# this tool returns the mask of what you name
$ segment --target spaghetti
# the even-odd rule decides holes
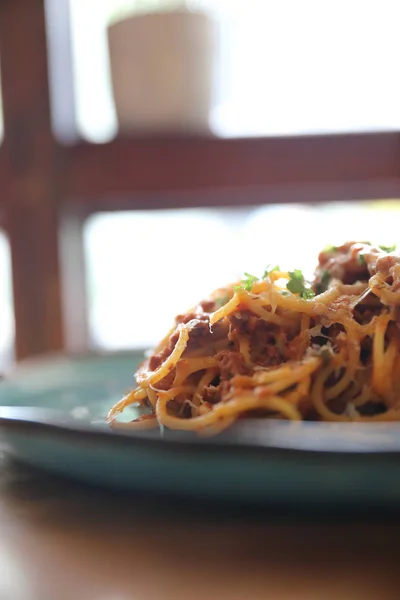
[[[308,284],[301,271],[283,272],[277,267],[267,270],[261,278],[246,274],[246,279],[215,292],[191,311],[177,317],[172,330],[136,373],[137,387],[111,408],[107,418],[111,425],[144,429],[161,426],[182,430],[193,430],[207,434],[217,433],[244,417],[275,418],[295,420],[354,421],[400,421],[400,256],[390,248],[375,247],[368,243],[349,242],[339,247],[330,247],[321,252],[313,280]],[[129,405],[138,403],[146,407],[149,413],[128,423],[119,423],[116,417]]]

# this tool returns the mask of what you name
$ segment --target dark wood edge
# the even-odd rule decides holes
[[[211,195],[204,205],[211,205],[213,195],[226,194],[223,204],[227,205],[230,191],[258,190],[266,202],[281,201],[280,190],[290,190],[293,201],[297,201],[296,189],[304,190],[302,196],[310,191],[313,201],[319,193],[322,199],[350,199],[354,193],[358,199],[363,193],[370,197],[368,186],[373,186],[373,195],[379,198],[388,191],[398,192],[400,179],[400,132],[385,133],[269,138],[233,139],[199,138],[179,138],[119,139],[104,145],[80,144],[62,149],[60,157],[64,179],[65,200],[71,200],[79,204],[113,208],[113,204],[128,206],[128,195],[132,207],[162,204],[165,208],[184,205],[183,195],[189,194],[185,205],[192,205],[190,194],[197,194],[199,203],[201,194]],[[243,194],[241,203],[248,204],[247,198]],[[148,198],[163,196],[158,202]],[[182,194],[179,200],[173,200],[175,194]]]
[[[94,213],[123,211],[204,208],[241,208],[263,206],[273,204],[297,204],[301,203],[318,205],[328,202],[359,201],[394,199],[400,198],[400,179],[395,179],[355,181],[344,183],[317,184],[309,183],[290,185],[256,186],[229,188],[218,188],[199,192],[191,190],[159,193],[151,192],[137,192],[130,195],[105,193],[95,197],[90,196],[70,198],[68,202],[68,208],[84,220]]]

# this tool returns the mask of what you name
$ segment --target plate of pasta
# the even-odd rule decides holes
[[[348,242],[338,247],[327,247],[319,254],[315,273],[308,279],[301,270],[287,271],[271,264],[259,276],[248,273],[240,280],[216,290],[186,313],[180,314],[156,348],[146,354],[62,359],[48,363],[19,368],[0,387],[0,435],[11,454],[35,464],[80,479],[126,488],[266,501],[316,500],[393,504],[400,501],[400,256],[395,249],[362,242]],[[129,383],[134,370],[136,386]]]

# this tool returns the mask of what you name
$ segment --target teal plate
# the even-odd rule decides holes
[[[399,505],[400,499],[400,424],[348,424],[294,423],[260,420],[245,420],[230,431],[213,438],[201,438],[195,435],[169,431],[133,433],[126,430],[111,431],[105,423],[105,416],[110,406],[133,386],[132,374],[142,355],[137,353],[128,355],[112,355],[32,361],[18,368],[0,384],[0,448],[17,459],[51,472],[79,480],[121,489],[217,499],[232,502],[265,502],[286,505],[300,504],[350,506],[380,508]],[[133,418],[136,414],[127,410],[126,418]]]

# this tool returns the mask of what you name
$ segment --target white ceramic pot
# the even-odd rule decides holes
[[[116,109],[120,133],[197,132],[201,133],[209,131],[209,120],[212,103],[214,63],[216,52],[216,23],[205,14],[182,11],[175,11],[132,16],[113,24],[108,29],[111,75]]]

